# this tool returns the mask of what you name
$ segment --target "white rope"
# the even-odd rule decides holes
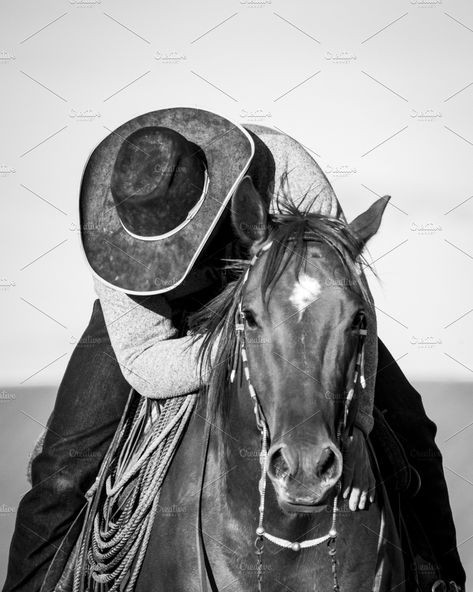
[[[262,536],[266,537],[265,538],[278,546],[291,549],[295,551],[316,546],[334,537],[330,532],[323,536],[313,539],[300,542],[292,542],[288,540],[272,535],[268,533],[264,532]]]
[[[158,447],[168,435],[174,427],[186,413],[189,406],[193,406],[195,403],[195,396],[190,395],[185,401],[178,412],[157,437],[153,439],[150,445],[146,448],[142,454],[136,453],[130,462],[128,468],[115,483],[114,486],[107,490],[107,495],[110,497],[117,494],[125,485],[129,480],[143,465],[146,460]]]

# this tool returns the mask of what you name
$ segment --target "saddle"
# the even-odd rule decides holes
[[[381,479],[385,487],[397,527],[403,552],[406,575],[406,592],[440,592],[450,590],[441,578],[440,570],[427,536],[417,518],[412,503],[421,486],[421,479],[419,474],[410,464],[405,451],[397,436],[386,420],[384,414],[375,407],[373,411],[374,425],[369,438],[376,457]]]

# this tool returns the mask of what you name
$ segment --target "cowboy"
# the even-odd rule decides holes
[[[82,242],[99,298],[94,304],[91,320],[73,353],[60,386],[41,452],[33,459],[32,486],[19,505],[4,592],[39,591],[55,553],[66,553],[60,546],[85,502],[84,495],[92,484],[129,398],[130,385],[143,396],[163,399],[196,391],[201,383],[198,358],[199,341],[186,335],[186,317],[203,306],[224,287],[226,279],[221,260],[241,256],[230,222],[229,201],[234,192],[251,182],[271,210],[270,199],[287,170],[291,176],[291,194],[312,196],[314,211],[333,217],[344,217],[331,187],[320,168],[302,146],[284,134],[258,125],[238,125],[212,113],[187,107],[155,111],[130,120],[107,137],[92,153],[83,176],[80,199]],[[353,438],[346,452],[343,491],[353,511],[366,507],[372,497],[373,480],[365,441],[373,428],[373,400],[406,448],[438,451],[434,441],[435,427],[425,414],[420,397],[410,385],[381,341],[375,342],[375,319],[371,316],[367,354],[375,371],[367,373],[367,387],[353,429]],[[456,548],[456,537],[439,453],[411,460],[423,480],[412,504],[432,546],[442,579],[463,587],[465,578]]]

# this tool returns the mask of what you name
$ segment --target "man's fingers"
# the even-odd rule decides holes
[[[347,499],[351,491],[352,487],[352,478],[351,475],[349,479],[344,479],[343,495],[343,499]]]
[[[373,503],[375,499],[376,489],[376,485],[375,481],[372,481],[368,490],[369,497],[370,503]]]
[[[376,482],[373,473],[371,472],[369,480],[368,494],[370,503],[373,503],[375,498],[376,488]]]
[[[354,487],[351,492],[350,498],[349,501],[349,507],[351,511],[355,511],[357,509],[361,492],[359,488],[358,487]]]
[[[365,508],[368,495],[368,493],[367,491],[363,491],[361,494],[359,504],[358,506],[360,510],[364,510]]]
[[[348,496],[350,492],[352,486],[353,472],[353,465],[351,465],[345,464],[344,468],[343,481],[343,497],[345,500]]]

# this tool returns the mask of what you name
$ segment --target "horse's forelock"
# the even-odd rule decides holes
[[[300,273],[304,263],[309,242],[315,241],[328,246],[337,256],[344,269],[351,284],[357,286],[367,306],[372,306],[371,296],[360,272],[359,266],[370,267],[361,254],[358,241],[345,222],[312,212],[312,201],[304,210],[289,199],[278,205],[278,213],[272,216],[273,228],[270,239],[272,243],[263,263],[261,287],[264,301],[267,306],[274,284],[296,256],[296,275]],[[249,261],[231,261],[228,266],[236,278],[228,284],[220,294],[191,318],[191,326],[195,335],[205,335],[199,352],[200,368],[209,368],[212,354],[218,339],[217,363],[211,370],[208,386],[203,386],[208,395],[210,421],[223,428],[228,415],[229,405],[229,397],[224,395],[228,388],[231,369],[235,360],[237,340],[235,328],[238,305],[242,295],[244,274],[249,266]]]
[[[361,252],[359,242],[347,224],[340,220],[324,216],[310,211],[290,210],[289,213],[282,213],[275,215],[273,221],[272,246],[268,253],[264,266],[261,289],[267,306],[272,289],[291,261],[296,257],[296,277],[298,277],[306,259],[308,244],[313,241],[327,246],[336,255],[344,270],[351,285],[356,286],[360,292],[367,306],[372,306],[371,296],[360,272],[360,268],[371,268]]]

